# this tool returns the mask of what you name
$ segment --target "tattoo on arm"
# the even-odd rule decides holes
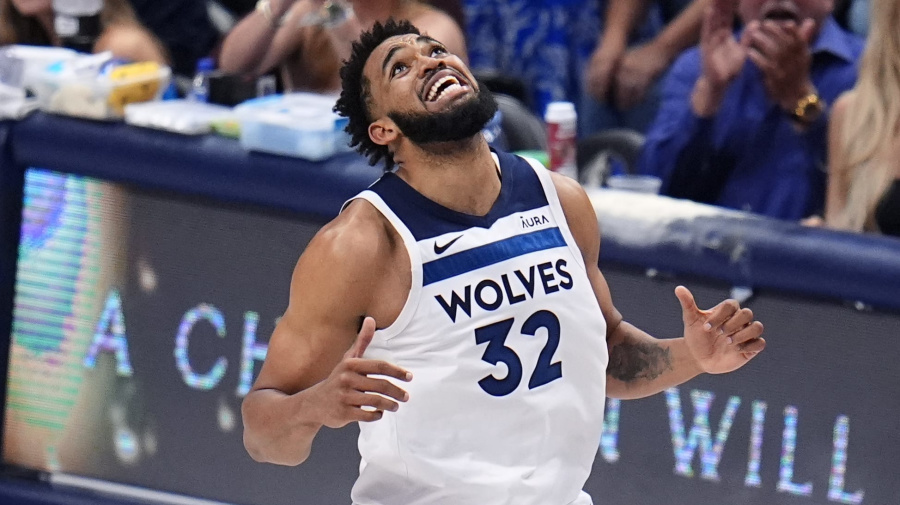
[[[626,336],[625,342],[614,346],[610,351],[609,362],[606,374],[613,378],[627,383],[636,381],[641,379],[652,380],[660,376],[667,370],[673,370],[669,348],[664,348],[654,343],[632,341]]]

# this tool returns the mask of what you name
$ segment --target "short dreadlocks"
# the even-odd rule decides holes
[[[370,30],[362,33],[359,39],[353,43],[350,58],[345,61],[340,73],[342,84],[342,92],[334,108],[335,112],[350,119],[345,130],[351,135],[350,146],[369,159],[369,164],[373,166],[383,159],[385,163],[385,170],[391,170],[394,165],[393,156],[388,147],[374,143],[369,137],[368,128],[372,121],[369,111],[370,96],[370,82],[363,74],[363,69],[370,55],[382,42],[393,36],[410,34],[421,35],[420,31],[407,20],[396,21],[392,18],[383,23],[376,22]]]

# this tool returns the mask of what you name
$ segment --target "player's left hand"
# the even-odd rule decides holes
[[[699,367],[703,372],[715,374],[726,373],[740,368],[765,348],[766,342],[761,336],[763,329],[762,323],[754,320],[752,311],[747,308],[741,308],[736,300],[728,299],[708,310],[699,309],[690,291],[683,286],[678,286],[674,291],[681,304],[683,315],[685,341],[690,352]]]

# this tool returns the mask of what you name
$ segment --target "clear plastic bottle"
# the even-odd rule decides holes
[[[215,64],[212,58],[207,57],[198,60],[196,67],[196,72],[193,79],[190,93],[188,98],[193,101],[205,103],[209,101],[209,95],[210,75],[215,68]]]
[[[102,31],[102,26],[100,18],[104,5],[104,0],[53,0],[52,4],[54,12],[54,28],[61,41],[63,46],[82,52],[88,53],[93,52],[93,46]]]
[[[577,180],[578,176],[576,162],[576,143],[577,115],[574,104],[570,102],[550,102],[547,107],[544,119],[547,126],[550,170],[557,172]]]

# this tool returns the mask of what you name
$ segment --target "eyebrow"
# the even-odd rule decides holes
[[[393,57],[397,51],[407,46],[404,44],[396,44],[389,50],[386,56],[383,61],[382,66],[382,74],[387,70],[388,65]],[[437,44],[443,46],[440,42],[433,38],[425,35],[421,35],[416,38],[416,43],[428,43]]]

